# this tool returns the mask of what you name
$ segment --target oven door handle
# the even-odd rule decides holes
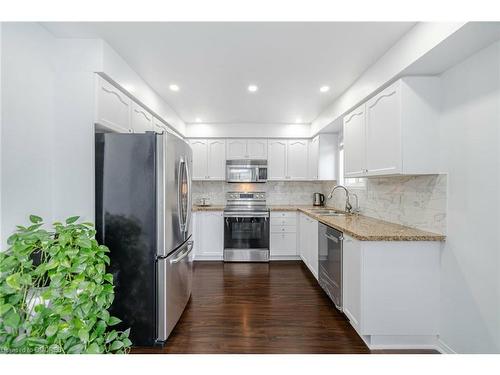
[[[238,212],[240,213],[234,212],[236,213],[224,213],[224,217],[227,218],[267,218],[269,217],[269,213],[268,212],[262,213],[246,213]]]

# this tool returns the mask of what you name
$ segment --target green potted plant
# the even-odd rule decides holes
[[[114,299],[113,275],[105,272],[110,260],[106,254],[110,250],[105,246],[99,245],[95,239],[95,230],[92,223],[78,223],[78,216],[68,218],[64,223],[57,222],[53,224],[53,230],[44,230],[42,218],[31,214],[29,227],[18,226],[16,231],[8,240],[9,250],[0,253],[0,352],[7,353],[128,353],[130,349],[129,329],[123,332],[111,328],[121,321],[107,312]]]

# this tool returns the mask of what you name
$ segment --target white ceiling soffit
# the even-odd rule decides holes
[[[312,134],[330,132],[337,132],[341,130],[343,114],[358,105],[364,94],[373,94],[400,77],[411,75],[439,75],[470,56],[500,39],[500,22],[469,22],[460,24],[433,23],[421,24],[415,28],[397,43],[397,54],[386,59],[390,53],[395,51],[390,51],[377,62],[370,70],[380,68],[374,78],[373,73],[370,77],[369,72],[365,72],[356,83],[336,100],[332,104],[312,125]],[[415,50],[415,37],[425,42],[426,51],[419,56],[406,56],[405,51]],[[442,34],[438,39],[432,40],[431,36],[438,35]],[[398,60],[402,63],[409,63],[403,68],[404,64],[393,63]],[[444,34],[435,28],[444,29]],[[407,38],[413,33],[413,37]],[[380,73],[385,70],[384,74]]]
[[[202,122],[207,123],[311,123],[327,105],[343,92],[370,66],[407,32],[415,24],[407,22],[254,23],[194,23],[95,22],[91,23],[43,23],[56,37],[101,38],[110,44],[150,86],[167,101],[186,123]],[[247,87],[251,84],[258,85],[258,92],[248,93]],[[327,84],[331,89],[326,93],[319,93],[319,87]],[[179,90],[175,93],[168,88],[170,84],[178,84]]]

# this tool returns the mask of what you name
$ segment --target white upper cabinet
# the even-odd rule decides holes
[[[439,77],[406,77],[397,81],[344,117],[344,133],[345,177],[361,177],[382,175],[413,174],[439,174],[437,134],[437,122],[439,106]]]
[[[337,179],[337,170],[338,138],[337,134],[326,133],[320,134],[313,138],[309,141],[308,166],[308,179],[313,180],[333,181]]]
[[[309,165],[308,170],[308,174],[309,179],[314,180],[318,179],[319,152],[319,146],[320,142],[319,139],[319,135],[310,140],[309,149],[309,154],[308,161]]]
[[[267,139],[248,139],[247,146],[247,154],[249,159],[267,159],[268,155],[267,153],[268,151],[268,143]]]
[[[288,140],[287,165],[287,179],[296,180],[308,180],[308,140]]]
[[[366,168],[368,174],[388,174],[401,173],[402,162],[401,147],[401,109],[400,80],[377,95],[366,103],[366,125],[365,129],[366,155]]]
[[[227,139],[227,152],[226,156],[228,160],[243,159],[267,159],[267,139]]]
[[[366,159],[365,152],[365,105],[363,104],[345,117],[344,118],[344,143],[345,177],[363,176],[365,173],[365,163]]]
[[[308,140],[300,139],[294,140],[268,140],[268,180],[308,180]]]
[[[190,139],[189,143],[192,149],[193,156],[193,165],[192,180],[202,180],[206,179],[208,162],[207,157],[208,151],[207,147],[208,141],[205,139]]]
[[[286,179],[287,173],[287,145],[288,145],[286,140],[268,140],[268,180],[282,180]]]
[[[143,133],[147,131],[153,131],[153,116],[146,110],[135,102],[132,102],[131,121],[131,128],[134,133]]]
[[[207,144],[208,152],[207,161],[208,159],[207,174],[207,179],[212,180],[224,180],[225,178],[226,149],[226,143],[224,139],[210,139]]]
[[[241,159],[247,159],[247,140],[245,139],[228,139],[227,142],[227,155],[226,155],[228,160]]]
[[[130,98],[117,88],[106,81],[101,76],[96,76],[96,110],[95,123],[100,125],[112,131],[123,133],[127,133],[131,131],[130,117],[131,103]]]
[[[223,139],[190,139],[189,142],[193,152],[193,174],[192,178],[195,180],[225,180],[226,141]]]

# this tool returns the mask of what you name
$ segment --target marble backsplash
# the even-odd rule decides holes
[[[351,179],[346,181],[346,185],[349,191],[358,195],[361,213],[368,216],[420,229],[442,234],[446,234],[447,179],[447,175],[425,175],[421,176],[400,176],[360,179],[353,183]],[[338,189],[331,200],[327,201],[327,205],[340,209],[345,208],[345,193]],[[355,206],[355,199],[351,197],[351,204]]]
[[[197,205],[202,197],[209,198],[210,204],[215,205],[224,205],[226,201],[225,194],[230,191],[261,191],[266,192],[267,198],[267,203],[271,205],[286,204],[284,205],[293,204],[303,205],[312,204],[314,192],[323,192],[323,187],[321,182],[307,181],[298,181],[294,182],[284,181],[270,181],[261,184],[243,183],[228,183],[221,181],[193,181],[193,202]],[[330,185],[334,184],[330,181]]]
[[[425,175],[423,176],[400,176],[346,180],[346,185],[349,191],[358,195],[361,214],[367,216],[441,234],[446,234],[447,175]],[[193,181],[193,201],[196,205],[202,197],[208,197],[211,205],[224,205],[226,191],[265,191],[267,195],[267,201],[269,205],[290,204],[304,205],[312,204],[312,197],[314,192],[320,192],[327,196],[335,182],[305,181],[301,182],[271,181],[264,184],[231,184],[221,181]],[[345,194],[342,190],[338,189],[331,200],[327,200],[327,205],[338,209],[345,209]],[[355,206],[355,199],[351,196],[351,204]]]

